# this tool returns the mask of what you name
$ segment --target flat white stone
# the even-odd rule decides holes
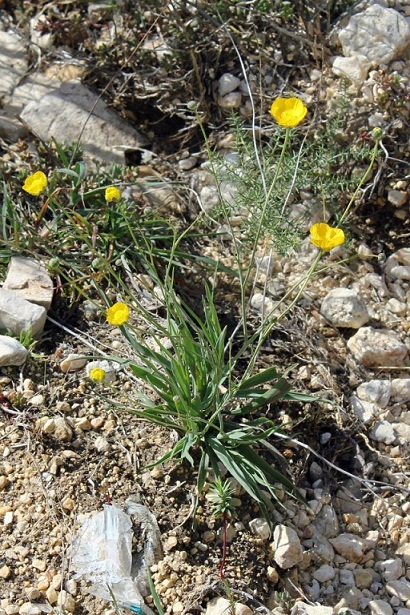
[[[371,66],[371,63],[366,56],[358,54],[350,57],[337,56],[333,59],[332,70],[335,75],[349,79],[353,83],[359,85],[363,83],[366,79]]]
[[[44,266],[38,261],[34,259],[21,256],[13,256],[10,261],[5,281],[3,287],[5,290],[12,291],[21,297],[31,302],[44,307],[48,310],[51,304],[53,296],[53,283]]]
[[[18,335],[23,332],[27,332],[31,331],[34,336],[40,334],[43,330],[46,320],[47,313],[45,308],[25,300],[15,293],[0,288],[0,328],[6,330],[10,330],[14,335]]]
[[[333,615],[334,611],[332,607],[320,605],[314,605],[302,602],[295,602],[295,603],[291,611],[291,615]]]
[[[410,43],[410,28],[405,17],[394,9],[383,7],[377,4],[373,4],[364,11],[356,14],[351,17],[347,26],[339,32],[339,38],[345,56],[363,55],[375,65],[388,64],[400,54],[407,49]]]
[[[27,357],[28,352],[26,348],[17,340],[11,337],[3,335],[0,335],[0,367],[11,366],[18,366],[22,365],[25,361]]]
[[[327,294],[322,303],[320,310],[321,314],[335,326],[340,327],[345,327],[358,329],[369,321],[369,316],[365,302],[361,294],[355,290],[343,288],[335,288]]]
[[[407,347],[400,339],[395,332],[383,329],[375,329],[372,327],[361,327],[354,336],[348,340],[347,345],[349,349],[358,361],[367,367],[396,366],[402,366],[407,354]]]
[[[36,136],[47,142],[53,137],[59,142],[71,143],[81,141],[85,156],[89,159],[98,160],[106,164],[125,164],[125,151],[137,150],[147,145],[147,139],[140,134],[115,112],[107,107],[103,101],[93,92],[77,80],[73,80],[62,83],[59,88],[48,93],[39,100],[35,100],[27,104],[20,115],[22,119]]]
[[[395,441],[396,437],[392,424],[387,421],[378,421],[374,426],[370,433],[370,436],[373,440],[387,444],[391,444]]]

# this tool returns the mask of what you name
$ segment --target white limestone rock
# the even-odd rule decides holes
[[[382,575],[385,581],[389,582],[397,580],[404,575],[404,571],[403,562],[399,557],[394,559],[388,559],[381,563]]]
[[[27,349],[17,340],[11,337],[3,335],[0,335],[0,367],[11,366],[18,366],[22,365],[25,361],[27,357],[28,353]]]
[[[374,379],[367,382],[365,382],[359,385],[356,391],[357,396],[361,400],[377,404],[381,408],[386,408],[389,402],[392,391],[392,383],[388,380]]]
[[[39,100],[34,100],[26,105],[21,114],[21,118],[35,135],[47,143],[52,137],[58,141],[68,143],[77,142],[80,137],[85,156],[89,159],[94,159],[106,164],[125,164],[125,151],[138,150],[147,145],[147,139],[139,133],[122,118],[105,104],[96,94],[77,80],[73,80],[61,83],[60,87],[47,93]]]
[[[396,437],[394,430],[393,425],[387,421],[382,420],[377,422],[374,426],[370,433],[370,437],[374,440],[378,442],[382,442],[386,444],[391,444],[395,441]]]
[[[3,287],[5,290],[12,291],[26,300],[49,309],[53,298],[53,283],[45,268],[42,263],[32,258],[28,258],[23,256],[13,256],[10,261],[5,281]]]
[[[15,293],[0,289],[0,329],[9,330],[14,335],[18,335],[23,332],[31,332],[35,337],[43,331],[46,320],[47,313],[45,308],[25,300]]]
[[[350,57],[336,56],[333,61],[332,68],[333,73],[338,76],[349,79],[354,84],[359,85],[363,83],[366,79],[371,66],[371,63],[366,56],[358,54]]]
[[[372,327],[361,327],[354,336],[348,340],[347,345],[350,351],[358,361],[367,367],[396,366],[401,366],[407,356],[407,348],[395,332],[383,329],[375,329]]]
[[[392,400],[396,403],[404,404],[410,402],[410,378],[393,378],[391,384],[391,392]]]
[[[238,88],[241,84],[241,80],[233,75],[229,73],[225,73],[218,79],[218,92],[219,96],[224,96],[232,92]]]
[[[231,604],[225,597],[218,596],[213,598],[208,602],[206,610],[205,615],[231,615],[232,611]],[[253,615],[253,612],[250,608],[243,604],[235,602],[234,611],[235,615]]]
[[[321,314],[335,326],[340,327],[345,327],[358,329],[370,320],[366,305],[362,296],[358,291],[344,288],[335,288],[328,293],[324,299],[321,306]]]
[[[338,36],[345,56],[363,55],[375,66],[389,63],[410,46],[410,27],[405,17],[400,12],[375,4],[370,6],[364,11],[356,14],[351,17],[347,26],[340,31]]]
[[[249,527],[252,533],[257,537],[263,540],[267,540],[270,536],[270,529],[269,525],[265,519],[261,518],[255,518],[249,522]]]
[[[387,601],[378,599],[374,599],[369,602],[368,606],[371,615],[393,615],[393,610],[391,606]]]
[[[275,562],[283,569],[287,569],[291,568],[302,561],[303,557],[302,548],[299,538],[295,530],[285,525],[280,524],[275,527],[273,538],[274,558]]]
[[[290,612],[291,615],[333,615],[334,611],[332,607],[328,606],[320,605],[315,605],[302,602],[296,602],[292,608]]]
[[[400,600],[404,602],[410,600],[410,581],[403,577],[400,579],[388,582],[386,585],[386,589],[389,594],[396,597]]]
[[[217,100],[219,106],[223,109],[233,109],[241,107],[242,97],[242,93],[235,91],[225,95],[226,96],[219,96]]]
[[[362,400],[355,396],[351,396],[350,401],[352,408],[355,414],[363,424],[371,423],[374,418],[378,413],[376,408],[376,404]]]
[[[329,540],[336,552],[350,562],[360,562],[368,545],[366,540],[352,533],[343,533],[338,536]]]

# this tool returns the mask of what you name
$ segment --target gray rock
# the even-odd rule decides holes
[[[321,306],[320,313],[335,326],[340,327],[346,327],[358,329],[365,324],[369,320],[369,316],[366,305],[363,298],[358,291],[344,288],[337,288],[330,291],[324,299]]]
[[[0,335],[0,367],[11,366],[18,366],[22,365],[25,361],[27,357],[28,352],[24,346],[17,340],[13,338],[8,336]]]
[[[238,88],[241,83],[240,79],[229,73],[225,73],[218,79],[218,94],[222,97],[232,92]]]
[[[275,527],[273,539],[274,553],[274,561],[283,569],[289,569],[302,561],[302,546],[295,530],[287,526],[280,524]]]
[[[372,327],[361,327],[355,335],[348,340],[347,345],[349,349],[358,361],[367,367],[392,366],[402,366],[403,362],[407,355],[407,347],[393,331],[383,329],[377,330]]]
[[[331,566],[327,564],[323,564],[322,566],[313,573],[313,577],[318,581],[321,583],[331,580],[335,577],[335,569]]]
[[[45,308],[34,304],[22,298],[15,293],[0,289],[0,329],[9,330],[16,336],[23,332],[27,332],[31,331],[34,336],[39,335],[43,330],[45,324],[47,313]]]
[[[371,66],[371,63],[366,56],[358,54],[351,57],[338,56],[334,58],[332,65],[332,70],[335,75],[349,79],[353,83],[359,85],[363,83],[366,79]]]
[[[392,382],[385,380],[375,379],[363,383],[357,388],[356,392],[359,399],[365,401],[377,404],[381,408],[386,408],[389,402],[392,391]]]
[[[403,577],[400,579],[396,580],[386,583],[386,589],[389,594],[396,597],[400,600],[404,602],[410,600],[410,581]]]
[[[391,444],[395,441],[396,437],[392,424],[387,421],[378,421],[374,426],[370,433],[370,436],[373,440],[387,444]]]
[[[323,536],[315,527],[314,529],[312,539],[313,545],[312,552],[316,554],[319,560],[330,564],[333,562],[334,556],[334,550],[331,544],[328,539]]]
[[[98,160],[106,164],[125,164],[125,151],[137,150],[147,145],[147,140],[111,109],[89,89],[76,80],[63,82],[59,88],[48,93],[39,100],[35,100],[26,105],[21,114],[21,118],[35,135],[44,141],[49,141],[52,137],[61,142],[71,143],[81,140],[86,158]]]
[[[21,297],[32,303],[43,306],[47,310],[49,309],[52,301],[54,288],[53,283],[44,266],[38,261],[34,259],[21,256],[13,256],[10,260],[6,278],[3,287],[5,290],[12,291]]]
[[[352,571],[347,569],[340,569],[339,572],[339,579],[341,584],[350,586],[354,586],[355,584],[354,575]]]
[[[347,560],[353,562],[360,562],[368,545],[367,544],[366,540],[354,534],[348,533],[343,533],[338,536],[329,540],[337,553],[341,555]]]
[[[384,600],[376,599],[370,601],[368,605],[369,610],[371,615],[393,615],[393,610],[390,604]]]
[[[388,559],[381,563],[381,569],[383,578],[388,582],[392,581],[397,580],[404,574],[404,569],[402,560],[399,557],[394,559]]]
[[[349,21],[348,25],[339,32],[339,38],[345,56],[353,56],[359,54],[364,56],[375,65],[388,64],[400,54],[407,49],[410,43],[410,28],[404,16],[393,9],[387,8],[374,4],[364,11],[352,16]]]
[[[328,538],[332,538],[338,535],[339,529],[339,525],[336,512],[332,505],[328,504],[324,504],[313,522],[313,524],[319,534],[323,537]]]
[[[372,422],[375,416],[378,414],[376,404],[369,402],[361,400],[355,396],[351,396],[349,401],[355,414],[363,424],[367,424]]]

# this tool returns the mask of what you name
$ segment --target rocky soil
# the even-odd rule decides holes
[[[360,2],[344,16],[308,4],[288,21],[254,13],[253,28],[245,14],[228,13],[238,31],[239,57],[232,49],[232,41],[214,25],[198,38],[199,55],[189,54],[191,64],[175,61],[174,74],[169,61],[184,28],[201,19],[210,6],[186,2],[172,8],[146,6],[137,17],[126,2],[121,13],[99,5],[48,3],[37,6],[1,2],[0,63],[3,106],[0,119],[2,173],[5,180],[34,159],[40,142],[51,137],[77,139],[79,128],[93,111],[93,126],[80,133],[86,159],[103,164],[135,164],[164,183],[144,198],[147,205],[190,221],[213,202],[215,189],[206,167],[207,157],[187,103],[201,98],[208,134],[225,154],[233,143],[226,112],[236,108],[245,119],[250,117],[249,85],[264,89],[258,104],[265,122],[269,100],[282,92],[301,95],[318,122],[325,122],[341,91],[348,89],[350,100],[347,139],[366,139],[376,125],[386,133],[377,167],[348,221],[351,238],[326,258],[332,269],[316,275],[293,311],[276,328],[263,351],[263,365],[293,366],[292,381],[301,390],[320,395],[333,403],[287,404],[267,409],[283,428],[271,441],[288,462],[287,471],[306,498],[306,505],[282,495],[282,506],[276,510],[273,536],[249,496],[238,490],[239,505],[229,527],[224,585],[219,573],[222,554],[221,522],[211,516],[209,502],[203,496],[193,518],[196,474],[188,464],[145,467],[168,451],[173,435],[122,412],[110,403],[113,390],[91,383],[83,355],[114,353],[125,357],[126,342],[85,302],[65,321],[53,304],[46,304],[45,340],[27,356],[12,363],[4,358],[11,349],[0,346],[0,526],[0,614],[13,615],[114,613],[113,605],[88,593],[85,580],[76,579],[72,564],[73,538],[86,517],[111,501],[122,507],[131,495],[157,519],[163,552],[158,547],[150,570],[165,612],[219,615],[228,610],[227,597],[233,597],[237,615],[254,613],[410,615],[410,339],[408,322],[410,311],[409,156],[410,2]],[[261,249],[259,283],[274,282],[267,295],[255,292],[250,299],[254,321],[258,323],[277,298],[307,271],[317,252],[306,238],[296,252],[272,259]],[[116,370],[113,386],[120,399],[131,399],[135,382],[126,371]],[[137,60],[125,43],[139,17],[145,54]],[[202,247],[207,254],[230,263],[230,242],[209,240]],[[144,551],[145,526],[133,515],[134,551]],[[317,222],[312,195],[307,187],[292,206],[303,206]],[[255,54],[254,26],[267,44]],[[145,604],[156,611],[149,588],[144,588]],[[177,178],[182,190],[170,189],[169,179]],[[10,314],[22,316],[20,308],[8,309]],[[326,15],[334,19],[324,33]],[[5,275],[10,258],[1,259]],[[120,57],[113,69],[113,48]],[[232,296],[224,295],[224,312]],[[50,124],[50,104],[56,105]],[[354,260],[336,263],[350,255]]]

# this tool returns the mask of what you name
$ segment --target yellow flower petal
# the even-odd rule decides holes
[[[121,302],[117,302],[107,310],[106,318],[109,323],[117,326],[121,326],[127,322],[129,318],[130,311],[127,305]]]
[[[105,379],[105,375],[106,375],[105,371],[101,368],[93,368],[90,372],[90,378],[94,381],[99,382],[103,382]]]
[[[46,175],[42,171],[38,171],[33,174],[27,177],[22,187],[26,192],[33,196],[37,196],[44,190],[48,183]]]
[[[283,98],[285,97],[278,97],[273,103],[271,107],[270,112],[273,117],[280,126],[288,128],[294,127],[300,124],[307,114],[307,108],[299,98],[295,97]]]
[[[310,239],[313,244],[324,251],[330,251],[335,247],[344,243],[345,239],[345,235],[342,229],[333,227],[325,223],[316,223],[310,229]]]
[[[121,198],[121,194],[120,190],[116,187],[114,186],[110,186],[106,188],[105,193],[105,198],[107,202],[111,202],[117,200]]]

